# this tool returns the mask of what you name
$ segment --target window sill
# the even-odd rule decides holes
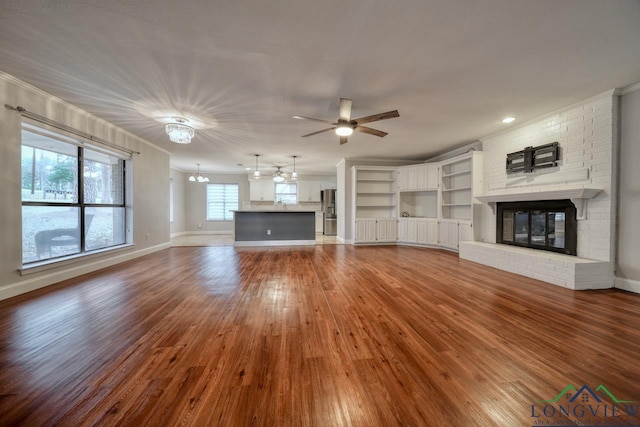
[[[97,250],[86,253],[70,255],[65,257],[56,258],[53,260],[45,260],[28,264],[19,269],[18,270],[21,276],[23,276],[38,273],[57,268],[68,266],[98,258],[106,254],[113,254],[126,251],[136,246],[134,244],[125,244]]]

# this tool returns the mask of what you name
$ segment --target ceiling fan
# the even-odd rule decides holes
[[[361,125],[386,119],[399,117],[399,112],[395,110],[363,117],[356,119],[351,119],[352,100],[343,98],[340,98],[340,110],[337,122],[333,122],[326,120],[307,117],[297,115],[292,117],[299,119],[305,119],[332,125],[332,127],[304,135],[301,137],[307,137],[335,129],[340,138],[340,145],[344,144],[348,142],[348,136],[355,131],[366,133],[380,137],[384,137],[388,133]]]
[[[276,170],[273,175],[273,181],[279,183],[286,181],[289,175],[280,169],[284,166],[276,166]]]

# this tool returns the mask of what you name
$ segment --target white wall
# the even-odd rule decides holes
[[[186,231],[185,214],[185,196],[187,180],[187,174],[181,172],[172,168],[170,171],[170,177],[173,187],[173,222],[170,223],[170,230],[171,236],[180,235]]]
[[[603,190],[588,202],[588,219],[578,221],[578,238],[577,255],[581,257],[611,262],[615,259],[616,188],[615,183],[617,143],[617,114],[618,98],[610,91],[542,118],[496,135],[483,138],[484,194],[488,195],[557,190],[569,187],[597,188]],[[505,161],[507,153],[519,151],[526,147],[546,144],[559,141],[561,160],[558,167],[538,170],[532,173],[522,173],[506,174]],[[483,209],[482,241],[495,243],[495,216],[486,203]]]
[[[116,253],[97,254],[24,276],[20,275],[22,238],[21,224],[21,115],[14,111],[0,106],[0,174],[3,184],[0,188],[0,226],[2,241],[0,248],[0,299],[17,295],[157,250],[169,246],[169,153],[155,147],[143,140],[54,97],[11,76],[0,72],[0,98],[3,104],[23,107],[32,112],[106,140],[116,145],[141,152],[133,157],[133,241],[136,246]]]
[[[188,233],[194,233],[231,234],[233,231],[233,221],[206,221],[206,183],[191,182],[187,181],[185,185],[185,231]],[[218,183],[239,184],[239,208],[243,207],[241,202],[249,200],[249,183],[246,174],[201,174],[210,178],[210,183]]]
[[[635,291],[640,292],[640,160],[640,90],[636,90],[621,97],[620,151],[619,200],[618,223],[619,221],[616,277],[637,282]]]

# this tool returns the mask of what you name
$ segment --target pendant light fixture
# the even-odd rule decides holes
[[[191,182],[197,182],[204,183],[209,182],[209,178],[200,174],[200,170],[199,169],[200,165],[198,162],[197,167],[197,174],[195,175],[192,174],[189,178],[190,183]]]
[[[256,160],[256,167],[253,176],[254,179],[258,180],[262,177],[261,176],[258,166],[258,159],[260,155],[259,154],[255,154]]]
[[[290,179],[293,181],[297,181],[298,177],[298,175],[296,171],[296,163],[295,163],[297,156],[295,155],[293,155],[293,171],[291,174]]]
[[[172,120],[176,123],[166,123],[165,130],[171,141],[180,144],[189,144],[194,137],[195,133],[194,129],[186,124],[186,123],[190,122],[188,120],[180,117],[174,117]]]

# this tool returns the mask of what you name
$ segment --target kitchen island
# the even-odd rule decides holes
[[[250,211],[234,211],[234,238],[235,246],[273,246],[296,245],[315,245],[315,211],[283,210],[252,210]]]

